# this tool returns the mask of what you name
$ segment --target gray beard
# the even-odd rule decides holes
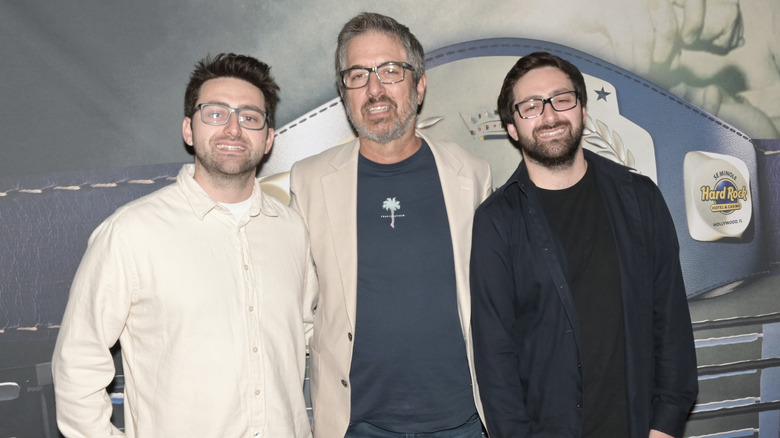
[[[400,115],[402,119],[397,121],[391,128],[383,132],[376,133],[371,131],[366,124],[360,125],[354,120],[348,101],[345,100],[344,105],[346,113],[351,125],[357,132],[359,137],[381,144],[386,144],[401,137],[407,132],[414,127],[415,122],[419,105],[416,103],[418,95],[416,88],[414,88],[410,98],[411,106],[406,110],[402,110]]]

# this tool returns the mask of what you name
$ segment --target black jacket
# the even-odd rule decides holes
[[[476,376],[490,438],[547,437],[580,437],[582,433],[582,376],[580,366],[580,333],[562,246],[546,219],[534,185],[523,162],[505,184],[478,208],[474,221],[471,262],[472,324]],[[674,225],[661,193],[652,180],[585,150],[586,160],[596,171],[596,180],[602,195],[617,249],[624,308],[627,392],[630,437],[645,438],[652,428],[676,436],[682,435],[686,418],[698,392],[695,350],[690,318],[679,259],[679,247]]]

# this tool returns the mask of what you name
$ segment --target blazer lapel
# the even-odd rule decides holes
[[[334,244],[346,309],[351,324],[354,329],[355,322],[356,305],[357,255],[357,208],[357,156],[359,143],[356,139],[349,147],[345,147],[341,152],[333,158],[329,164],[334,167],[334,171],[322,177],[322,188],[331,234]]]
[[[470,317],[469,258],[471,247],[471,226],[475,207],[474,200],[477,195],[473,180],[460,174],[463,167],[463,162],[435,142],[421,135],[427,142],[434,156],[437,166],[447,213],[451,236],[456,279],[457,299],[460,320],[464,338],[468,335],[470,328]]]

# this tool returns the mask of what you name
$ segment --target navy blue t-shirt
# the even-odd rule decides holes
[[[453,252],[447,214],[435,160],[429,146],[424,141],[420,150],[403,162],[386,165],[372,162],[361,155],[358,166],[357,228],[358,242],[358,275],[356,324],[351,372],[351,422],[367,422],[394,432],[421,433],[442,430],[462,425],[476,412],[464,341],[458,315]]]

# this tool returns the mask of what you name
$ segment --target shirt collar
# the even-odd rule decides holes
[[[201,220],[208,214],[216,208],[219,204],[209,196],[206,192],[194,179],[195,164],[190,163],[182,166],[177,178],[177,182],[180,186],[183,193],[190,205],[195,215]],[[259,180],[255,179],[249,212],[249,216],[254,217],[262,213],[267,216],[274,217],[279,215],[278,207],[272,202],[267,197],[262,191]]]

